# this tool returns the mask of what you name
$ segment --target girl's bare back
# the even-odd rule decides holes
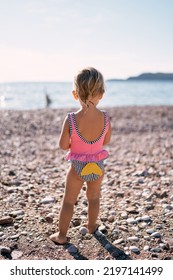
[[[97,139],[101,134],[104,129],[104,113],[101,111],[97,109],[93,108],[93,110],[91,109],[89,109],[84,115],[82,111],[75,113],[75,118],[78,130],[80,134],[85,140],[89,141],[93,141]]]

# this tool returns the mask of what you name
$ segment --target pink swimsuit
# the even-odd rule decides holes
[[[104,127],[99,137],[93,141],[87,141],[80,133],[78,129],[74,113],[68,113],[68,119],[70,128],[71,142],[70,150],[67,155],[66,159],[71,161],[78,175],[85,181],[93,181],[99,178],[103,174],[104,170],[104,165],[103,160],[108,157],[108,152],[103,149],[103,144],[105,136],[108,131],[109,125],[109,121],[108,114],[104,111]]]

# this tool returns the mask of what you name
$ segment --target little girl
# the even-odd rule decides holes
[[[75,99],[80,101],[81,108],[76,112],[70,113],[65,119],[60,136],[59,143],[59,147],[64,150],[69,150],[69,151],[66,157],[72,163],[68,171],[66,179],[65,192],[61,208],[59,220],[59,231],[51,235],[50,239],[56,243],[63,244],[67,241],[66,237],[68,229],[73,213],[74,205],[84,182],[86,182],[87,186],[86,194],[88,201],[88,221],[87,226],[89,233],[93,233],[97,228],[96,221],[99,213],[100,193],[101,184],[104,174],[104,165],[103,161],[108,157],[108,152],[102,147],[110,142],[111,134],[111,127],[107,113],[98,109],[97,105],[102,98],[105,90],[104,87],[104,82],[102,74],[94,68],[87,68],[80,71],[74,80],[74,89],[72,93]]]

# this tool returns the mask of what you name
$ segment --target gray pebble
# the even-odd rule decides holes
[[[104,225],[100,225],[98,229],[99,231],[104,232],[106,230],[106,226]]]
[[[47,197],[46,197],[40,201],[42,202],[40,203],[44,204],[55,203],[56,200],[55,197],[49,196]]]
[[[154,247],[156,248],[151,248],[150,251],[153,252],[158,253],[162,252],[162,249],[159,247]]]
[[[22,216],[26,213],[22,210],[17,210],[12,212],[9,214],[13,217],[20,216]]]
[[[121,214],[122,219],[127,219],[128,218],[128,214],[124,212],[122,213]]]
[[[88,233],[88,229],[85,227],[80,227],[79,231],[82,235],[86,235]]]
[[[139,253],[140,251],[138,247],[134,246],[130,246],[129,248],[132,252]]]
[[[129,224],[134,224],[138,222],[133,218],[128,218],[127,221]]]
[[[131,236],[126,239],[129,241],[139,241],[139,238],[136,236]]]
[[[11,253],[11,249],[9,247],[1,246],[0,247],[0,254],[3,253],[11,254],[9,253]]]
[[[19,234],[14,235],[10,236],[10,239],[15,240],[13,239],[18,239],[19,238]]]
[[[67,249],[69,253],[77,253],[78,250],[76,246],[72,245],[67,248],[69,249]]]
[[[146,229],[146,232],[149,234],[151,234],[155,232],[156,231],[152,228],[148,229]]]
[[[157,238],[161,238],[161,234],[158,232],[153,232],[151,235],[151,237]]]
[[[144,216],[143,217],[142,215],[141,220],[146,222],[151,220],[151,218],[147,215]]]
[[[143,249],[145,251],[149,251],[149,248],[151,248],[147,245],[145,245]]]
[[[125,239],[121,238],[116,240],[112,243],[115,245],[116,245],[120,244],[124,242],[124,240]]]

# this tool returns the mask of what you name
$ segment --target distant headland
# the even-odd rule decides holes
[[[109,79],[106,81],[173,81],[173,73],[163,73],[160,72],[156,73],[143,73],[137,76],[130,77],[126,79]]]

